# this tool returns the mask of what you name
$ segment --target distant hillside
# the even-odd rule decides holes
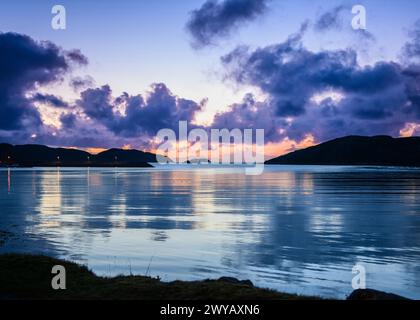
[[[333,140],[305,149],[296,151],[280,157],[267,161],[266,164],[286,164],[309,165],[368,165],[391,166],[420,166],[420,137],[402,138],[394,138],[387,136],[364,137],[362,136],[348,136]]]
[[[0,165],[36,166],[85,166],[112,167],[116,166],[121,167],[150,167],[149,163],[157,162],[155,154],[134,150],[111,149],[100,153],[95,156],[87,152],[75,149],[53,148],[41,145],[12,145],[11,144],[0,144]]]
[[[94,156],[95,161],[102,162],[112,162],[116,159],[119,159],[125,162],[152,162],[150,163],[156,162],[156,155],[154,154],[136,150],[111,149],[109,149],[98,154]]]

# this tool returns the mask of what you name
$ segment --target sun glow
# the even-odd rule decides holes
[[[97,154],[107,150],[108,149],[102,148],[98,148],[93,147],[89,148],[86,148],[85,151],[89,152],[91,154]]]
[[[420,124],[416,123],[407,123],[404,128],[399,131],[401,137],[411,137],[415,135],[420,133]]]
[[[315,137],[311,134],[307,134],[303,140],[298,141],[287,138],[284,139],[280,142],[273,143],[269,143],[265,145],[265,158],[270,159],[289,153],[296,150],[303,149],[316,145]]]

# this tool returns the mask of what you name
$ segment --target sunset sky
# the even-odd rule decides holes
[[[95,1],[91,0],[47,1],[14,0],[0,2],[0,141],[17,144],[34,143],[94,150],[112,147],[124,147],[152,150],[156,147],[154,137],[161,128],[176,129],[180,120],[190,121],[191,127],[216,128],[265,129],[268,155],[278,155],[290,150],[350,134],[406,136],[420,134],[420,2],[409,0],[392,1],[260,0],[156,0]],[[353,30],[351,7],[356,4],[363,4],[367,11],[367,31]],[[51,26],[51,8],[56,4],[65,5],[67,25],[65,30],[53,30]]]

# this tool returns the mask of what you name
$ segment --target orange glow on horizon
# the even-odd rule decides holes
[[[303,140],[299,141],[292,140],[288,138],[283,139],[281,142],[275,143],[269,143],[265,145],[265,159],[271,159],[292,152],[296,150],[303,149],[313,146],[317,144],[313,135],[308,133]]]
[[[86,151],[92,154],[97,154],[107,150],[108,149],[102,148],[97,148],[91,147],[93,148],[85,148],[85,152]]]
[[[317,144],[313,135],[308,133],[303,140],[297,141],[286,138],[279,142],[275,143],[270,142],[265,144],[264,148],[265,158],[267,160],[292,152],[296,150],[303,149],[313,146]],[[92,154],[97,154],[102,152],[108,150],[107,148],[93,147],[85,148],[81,148],[73,146],[66,148],[71,149],[76,149],[83,150]],[[221,154],[228,153],[232,153],[232,146],[220,146],[220,148],[211,148],[214,150],[221,150]],[[175,147],[180,151],[189,147],[190,147],[190,143],[182,142],[178,142]],[[141,151],[148,152],[165,156],[165,154],[157,149],[158,148],[142,149],[140,148]],[[135,150],[130,144],[126,144],[121,147],[121,149],[126,150]],[[211,155],[211,150],[209,150],[209,160]],[[409,127],[410,131],[413,127]]]
[[[304,149],[318,144],[312,134],[307,134],[303,140],[299,141],[292,140],[288,138],[283,139],[281,142],[273,143],[265,143],[264,149],[265,159],[268,160],[300,149]],[[213,150],[221,150],[221,154],[228,153],[232,153],[232,146],[222,146],[219,148],[210,148]],[[174,147],[180,150],[187,148],[187,143],[178,142],[178,144]],[[150,152],[166,156],[166,154],[164,154],[157,149],[153,149],[148,152]],[[208,157],[210,160],[211,152],[209,149],[209,155]],[[255,146],[252,147],[255,148]]]
[[[406,123],[405,127],[404,128],[400,130],[400,137],[411,137],[415,135],[416,131],[420,131],[420,124],[416,123]]]

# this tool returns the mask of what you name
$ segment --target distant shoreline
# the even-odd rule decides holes
[[[194,168],[219,168],[249,166],[245,164],[241,165],[235,164],[191,164],[183,163],[179,164],[175,163],[162,164],[154,163],[154,165],[149,163],[143,163],[138,165],[128,164],[94,164],[90,165],[84,164],[67,164],[63,165],[51,164],[18,165],[4,165],[0,164],[0,168],[6,169],[8,168],[12,169],[39,168],[157,168],[167,166],[182,166]],[[316,166],[319,167],[355,167],[378,168],[395,168],[420,169],[420,165],[413,165],[373,164],[345,164],[341,163],[337,164],[309,163],[302,164],[300,163],[281,163],[277,164],[271,163],[266,163],[263,165],[274,167],[285,167],[289,166],[306,167]]]
[[[297,150],[281,156],[265,161],[265,165],[286,165],[351,166],[400,167],[420,168],[420,137],[400,138],[394,138],[387,136],[376,136],[372,137],[360,136],[347,136],[325,142],[305,149]],[[153,163],[163,162],[156,154],[133,149],[129,150],[123,149],[109,149],[97,154],[91,154],[83,150],[63,148],[53,148],[43,145],[13,145],[5,143],[0,143],[0,167],[90,167],[107,168],[111,167],[138,168],[153,167]],[[211,164],[209,159],[196,159],[189,162],[205,165]],[[174,163],[171,159],[165,157],[168,163]]]
[[[30,165],[32,164],[18,165],[0,165],[0,168],[43,168],[41,167],[50,168],[62,168],[60,167],[67,168],[150,168],[154,167],[154,166],[148,163],[134,164],[126,163],[128,164],[63,164],[65,165],[57,164],[36,164]]]
[[[110,149],[97,154],[91,154],[85,151],[75,149],[57,148],[53,148],[43,145],[13,145],[5,143],[0,143],[0,166],[5,167],[84,167],[135,167],[139,168],[152,167],[151,163],[157,163],[157,156],[152,153],[136,150],[114,149]]]

